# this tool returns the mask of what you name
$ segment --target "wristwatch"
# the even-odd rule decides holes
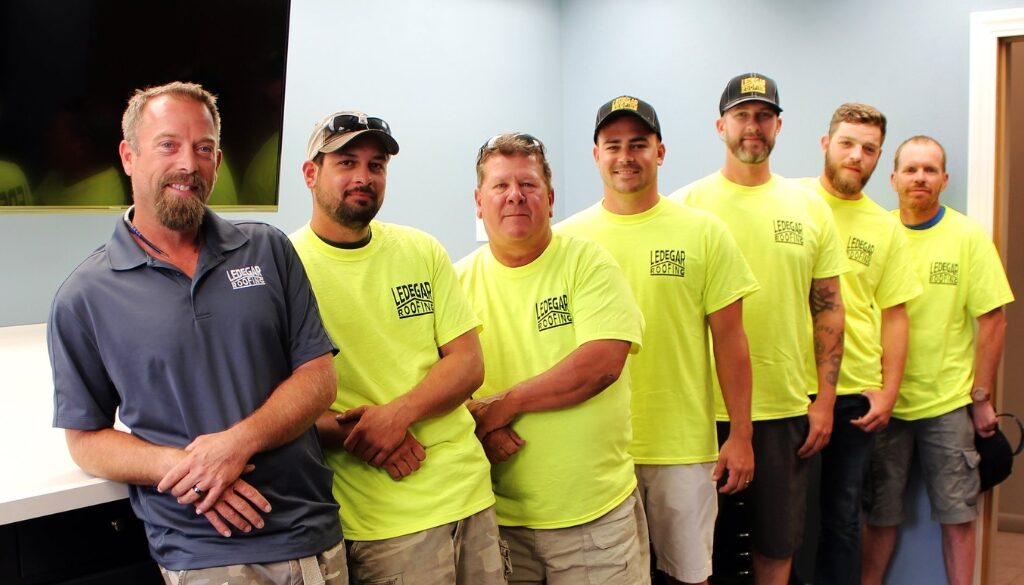
[[[989,400],[991,396],[990,391],[986,388],[979,387],[975,387],[971,392],[971,397],[973,402],[984,402]]]

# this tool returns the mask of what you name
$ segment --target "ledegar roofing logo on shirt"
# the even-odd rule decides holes
[[[266,284],[259,265],[254,265],[246,267],[226,270],[227,277],[231,285],[234,290],[258,286],[262,286]]]
[[[427,281],[417,283],[411,283],[394,286],[391,290],[397,313],[399,319],[431,314],[434,312],[431,283]]]

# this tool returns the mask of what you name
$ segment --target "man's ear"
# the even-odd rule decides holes
[[[305,183],[308,188],[312,189],[316,183],[320,167],[311,160],[306,160],[302,166],[302,172]]]
[[[136,153],[131,148],[126,140],[122,140],[119,145],[119,154],[125,174],[131,177],[134,160]]]

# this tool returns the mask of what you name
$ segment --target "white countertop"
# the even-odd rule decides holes
[[[3,447],[0,451],[0,467],[3,471],[3,479],[0,483],[0,525],[125,498],[129,493],[126,485],[96,478],[82,471],[72,460],[66,446],[63,430],[52,427],[53,405],[53,387],[45,336],[45,324],[0,328],[0,429]]]

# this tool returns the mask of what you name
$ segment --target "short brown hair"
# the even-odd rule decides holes
[[[899,167],[899,160],[904,146],[910,143],[930,143],[935,145],[939,148],[941,155],[941,168],[944,173],[946,170],[946,153],[944,147],[938,141],[931,137],[924,135],[916,135],[907,139],[897,148],[894,159],[894,171],[898,171]]]
[[[833,136],[840,123],[847,122],[845,123],[877,126],[881,131],[883,143],[886,133],[886,117],[877,109],[869,105],[858,103],[844,103],[834,112],[829,125],[828,133],[829,137]]]
[[[497,154],[505,156],[521,155],[534,158],[542,167],[545,182],[549,190],[552,188],[551,181],[552,173],[543,143],[532,135],[524,133],[504,133],[495,136],[488,140],[480,149],[478,153],[476,166],[478,187],[482,186],[484,178],[483,167],[487,160]]]
[[[203,104],[210,113],[213,120],[216,141],[219,146],[221,124],[219,112],[216,104],[217,98],[198,84],[189,82],[174,81],[163,85],[137,89],[129,101],[126,109],[122,117],[122,130],[124,139],[134,151],[138,152],[137,135],[137,126],[148,101],[158,96],[167,95],[178,98],[191,100]]]

